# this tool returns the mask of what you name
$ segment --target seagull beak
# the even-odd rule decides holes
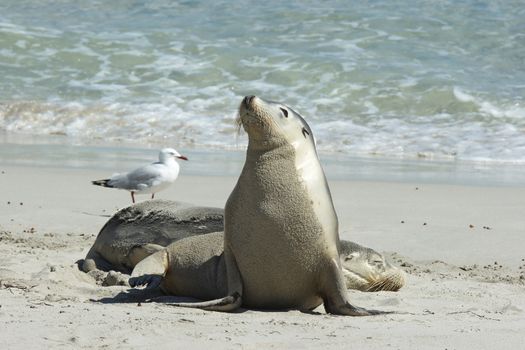
[[[178,158],[186,161],[189,159],[187,157],[181,155],[181,156],[176,157]]]

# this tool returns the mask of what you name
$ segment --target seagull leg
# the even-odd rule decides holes
[[[135,203],[134,193],[135,192],[131,191],[132,202]]]
[[[154,193],[152,193],[151,199],[154,199]]]

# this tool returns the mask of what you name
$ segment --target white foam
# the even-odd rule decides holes
[[[486,115],[497,118],[513,118],[523,120],[525,120],[525,108],[520,105],[522,103],[516,102],[509,107],[504,108],[497,106],[490,102],[474,96],[467,93],[463,91],[458,87],[454,87],[453,91],[454,95],[459,101],[464,102],[471,102],[475,104],[478,108],[480,112]]]
[[[110,1],[97,8],[86,7],[81,22],[72,17],[58,18],[54,6],[10,6],[0,17],[0,34],[6,45],[0,49],[0,62],[2,66],[0,129],[12,132],[64,134],[87,142],[94,139],[123,140],[147,144],[166,139],[175,140],[180,147],[207,147],[228,149],[247,142],[245,137],[236,142],[233,121],[242,96],[252,94],[282,102],[303,113],[314,130],[320,150],[355,155],[383,155],[388,157],[480,160],[518,162],[525,160],[525,110],[523,97],[525,76],[522,69],[520,35],[508,32],[508,28],[517,28],[522,22],[515,4],[508,4],[505,10],[487,9],[493,20],[488,21],[459,7],[455,13],[447,13],[438,7],[429,8],[423,17],[411,6],[396,8],[396,14],[384,7],[355,4],[350,8],[329,0],[330,10],[320,11],[294,3],[269,0],[270,4],[254,3],[252,10],[240,16],[234,2],[212,7],[204,3],[191,4],[191,17],[175,3],[157,10],[154,4],[144,5],[148,11],[138,11],[136,5],[124,8]],[[120,13],[116,21],[99,20],[115,13]],[[274,13],[287,13],[284,18]]]

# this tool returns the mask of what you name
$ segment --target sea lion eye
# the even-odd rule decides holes
[[[349,261],[356,257],[358,254],[354,252],[345,256],[345,261]]]
[[[288,111],[286,109],[282,108],[280,108],[280,109],[285,117],[288,118]]]
[[[308,137],[306,136],[311,134],[305,129],[307,128],[303,127],[302,132],[305,138]]]

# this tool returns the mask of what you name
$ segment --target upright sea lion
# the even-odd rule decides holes
[[[338,233],[338,223],[327,182],[317,156],[312,131],[303,118],[296,112],[283,104],[268,102],[254,96],[247,96],[240,104],[239,121],[248,135],[249,140],[245,163],[239,179],[226,204],[224,234],[224,268],[217,275],[224,274],[227,281],[224,297],[200,303],[176,303],[176,305],[223,311],[231,311],[241,307],[271,309],[294,308],[311,311],[322,303],[328,313],[357,316],[376,314],[381,312],[361,308],[351,305],[348,298],[340,260],[340,245]],[[156,253],[136,266],[133,275],[159,274],[158,270],[147,270],[161,266],[166,262],[146,264],[147,260],[166,257]]]

